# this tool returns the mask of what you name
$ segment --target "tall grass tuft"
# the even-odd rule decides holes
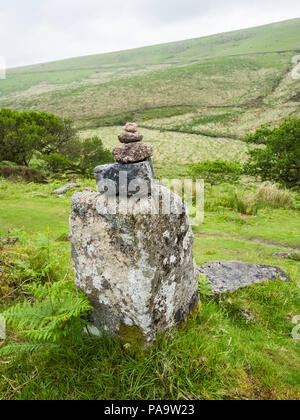
[[[262,207],[283,208],[293,208],[295,205],[294,199],[289,191],[287,190],[278,189],[276,185],[271,183],[264,183],[258,190],[255,197],[257,204]]]
[[[239,213],[243,215],[247,215],[256,216],[258,212],[258,205],[253,194],[249,194],[236,191],[233,196],[233,200],[232,207]]]

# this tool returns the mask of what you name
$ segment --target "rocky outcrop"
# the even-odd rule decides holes
[[[205,275],[212,287],[213,292],[218,296],[227,292],[233,292],[241,288],[260,283],[267,280],[281,280],[286,281],[290,280],[289,276],[280,268],[272,266],[248,264],[236,261],[213,261],[199,266],[197,270],[199,274]]]

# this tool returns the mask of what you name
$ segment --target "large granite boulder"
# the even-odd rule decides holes
[[[119,211],[122,199],[117,196],[117,211],[112,212],[109,206],[110,198],[98,193],[92,192],[74,193],[70,221],[73,265],[75,269],[77,286],[89,296],[94,310],[92,314],[93,331],[107,331],[120,337],[126,346],[131,347],[138,343],[141,348],[145,348],[155,341],[157,334],[162,333],[185,320],[191,312],[196,313],[200,307],[198,291],[198,277],[193,255],[193,236],[187,210],[180,197],[163,187],[156,186],[151,196],[138,200],[129,207],[127,212]],[[170,202],[170,212],[162,210],[166,204]]]
[[[202,265],[197,268],[199,275],[205,275],[212,287],[213,292],[218,296],[227,292],[233,292],[241,288],[260,283],[267,280],[281,280],[286,281],[290,280],[289,276],[281,269],[273,266],[249,264],[236,261],[213,261]]]

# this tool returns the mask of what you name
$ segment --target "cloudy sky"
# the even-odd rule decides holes
[[[294,0],[8,0],[2,0],[0,10],[0,56],[4,56],[8,67],[12,67],[56,60],[64,58],[114,51],[197,37],[294,18],[300,17],[300,0]]]

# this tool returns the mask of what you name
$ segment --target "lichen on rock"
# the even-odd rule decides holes
[[[152,148],[150,144],[135,142],[143,137],[137,134],[137,125],[129,122],[124,128],[126,133],[120,136],[118,140],[130,143],[114,149],[115,160],[120,163],[99,166],[94,170],[99,193],[88,191],[74,194],[70,219],[72,258],[76,276],[76,286],[88,295],[94,310],[91,315],[94,331],[108,331],[122,340],[125,347],[134,351],[151,346],[158,335],[184,322],[199,304],[198,279],[193,253],[193,235],[187,209],[180,197],[164,187],[154,184],[155,177],[152,160]]]
[[[88,295],[94,308],[92,316],[93,324],[100,330],[107,330],[123,339],[124,343],[134,347],[131,338],[137,335],[131,333],[139,331],[137,342],[140,343],[143,336],[145,348],[155,341],[157,334],[162,333],[185,320],[199,301],[196,268],[193,255],[193,236],[187,211],[180,197],[163,187],[156,187],[159,191],[160,205],[167,200],[171,203],[171,212],[164,214],[160,211],[156,214],[143,214],[131,206],[125,214],[118,211],[114,214],[104,212],[103,195],[88,191],[74,194],[70,218],[72,253],[73,264],[75,269],[77,286]],[[147,208],[152,197],[145,197],[142,201]]]

